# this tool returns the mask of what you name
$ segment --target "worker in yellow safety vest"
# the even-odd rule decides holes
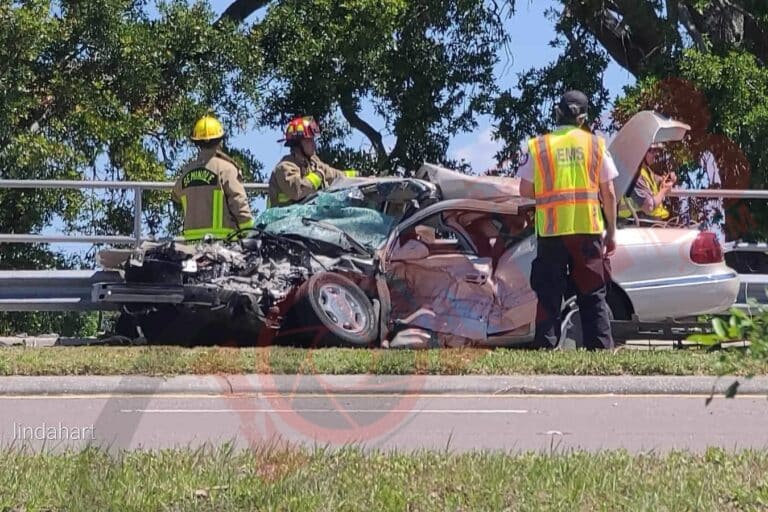
[[[319,125],[312,116],[301,116],[291,120],[286,128],[284,138],[277,142],[284,142],[286,147],[290,147],[290,153],[282,158],[272,172],[269,183],[267,207],[286,206],[295,203],[319,190],[332,184],[338,179],[345,177],[356,177],[358,173],[354,170],[339,170],[323,162],[316,153],[315,137],[320,131]]]
[[[633,210],[641,218],[659,220],[666,220],[670,218],[670,213],[663,203],[670,190],[675,184],[677,179],[675,173],[663,174],[663,169],[659,169],[656,164],[663,149],[663,144],[655,143],[648,150],[640,167],[636,181],[626,196],[620,199],[618,214],[619,218],[627,220],[633,218]]]
[[[530,283],[538,298],[535,345],[540,348],[555,348],[560,340],[563,297],[574,285],[582,325],[584,346],[588,349],[613,348],[614,342],[611,332],[606,296],[610,275],[609,257],[615,250],[616,213],[617,209],[613,181],[619,174],[603,139],[582,127],[587,119],[588,99],[581,91],[568,91],[561,98],[555,110],[558,127],[550,133],[530,139],[523,151],[519,171],[521,195],[536,200],[535,220],[537,239],[537,258],[533,261]]]
[[[191,137],[198,148],[198,156],[182,168],[173,188],[173,199],[182,205],[184,223],[183,228],[183,238],[188,241],[203,240],[208,234],[213,239],[224,239],[238,230],[252,227],[254,223],[249,203],[243,184],[243,177],[235,161],[222,151],[222,142],[224,135],[222,124],[213,116],[204,116],[195,123]]]

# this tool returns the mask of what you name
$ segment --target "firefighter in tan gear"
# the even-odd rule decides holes
[[[285,146],[290,147],[290,154],[283,157],[273,170],[269,183],[267,207],[286,206],[296,202],[331,184],[336,180],[343,177],[357,177],[357,172],[353,170],[340,170],[322,162],[316,153],[315,137],[320,131],[319,126],[312,116],[304,116],[292,119],[286,128],[285,137],[277,142],[285,142]]]
[[[244,187],[242,174],[232,159],[221,150],[224,133],[221,123],[212,116],[204,116],[195,124],[191,138],[199,148],[197,158],[183,167],[173,189],[173,197],[175,201],[181,203],[184,217],[183,236],[186,241],[201,240],[210,234],[213,239],[223,239],[240,229],[245,229],[253,226],[253,217]]]

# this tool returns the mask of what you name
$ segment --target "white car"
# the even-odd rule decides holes
[[[536,255],[536,240],[533,230],[533,202],[519,197],[519,183],[516,179],[470,176],[425,163],[418,176],[436,184],[444,200],[454,200],[450,211],[441,212],[447,224],[456,231],[450,238],[460,237],[471,241],[475,254],[463,255],[487,280],[485,285],[489,303],[485,342],[494,346],[531,342],[535,331],[536,300],[529,284],[531,265]],[[611,260],[613,282],[609,288],[608,302],[614,320],[634,320],[647,323],[689,319],[698,315],[721,313],[735,303],[740,284],[739,274],[724,263],[723,250],[715,234],[695,229],[660,227],[645,227],[637,220],[633,225],[620,226],[617,235],[617,249]],[[632,118],[608,146],[621,175],[615,182],[617,198],[626,193],[648,148],[652,143],[680,140],[690,127],[646,110]],[[420,251],[419,259],[408,263],[403,277],[412,281],[420,268],[435,267],[441,255],[429,248],[427,252]],[[516,206],[517,214],[483,213],[475,206],[464,209],[461,200],[478,200]],[[432,277],[426,284],[424,302],[430,297],[445,296],[445,290],[430,289],[430,283],[452,283],[456,278],[446,275],[444,280],[435,278],[434,272],[426,273]],[[468,329],[458,321],[446,328],[452,336],[477,337],[477,329]],[[437,327],[428,314],[421,324],[405,311],[398,316],[407,316],[409,326],[433,330]],[[414,215],[407,224],[415,226],[435,213],[425,211]],[[494,251],[496,237],[507,237],[505,248]],[[488,242],[497,256],[488,257]],[[580,333],[572,331],[569,335],[578,339]],[[501,228],[495,238],[492,227]],[[509,236],[519,239],[510,244]]]

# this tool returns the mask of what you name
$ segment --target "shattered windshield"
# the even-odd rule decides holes
[[[347,250],[353,250],[352,245],[341,232],[310,222],[303,221],[303,219],[310,219],[329,224],[341,230],[371,252],[382,244],[395,224],[396,219],[371,207],[359,189],[353,188],[331,191],[321,191],[308,202],[284,207],[268,208],[255,219],[256,226],[263,226],[266,232],[277,235],[293,235],[336,245]]]

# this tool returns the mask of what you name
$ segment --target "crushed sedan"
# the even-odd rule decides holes
[[[398,347],[523,346],[534,340],[536,299],[528,280],[535,255],[534,202],[520,196],[517,179],[467,175],[426,163],[413,178],[369,178],[344,180],[296,205],[265,210],[245,237],[223,242],[206,242],[193,246],[174,243],[148,244],[128,255],[110,250],[101,254],[103,266],[124,271],[125,282],[99,285],[93,299],[120,303],[123,311],[115,329],[118,336],[143,336],[149,343],[240,345],[294,344]],[[734,303],[739,287],[738,274],[724,263],[721,245],[713,233],[680,227],[659,229],[636,224],[619,228],[607,301],[614,321],[662,321],[725,311]],[[639,113],[616,137],[609,147],[623,176],[617,182],[617,195],[625,192],[645,150],[653,142],[681,139],[688,127],[650,112]],[[564,333],[579,342],[578,313],[572,300],[564,300]]]

